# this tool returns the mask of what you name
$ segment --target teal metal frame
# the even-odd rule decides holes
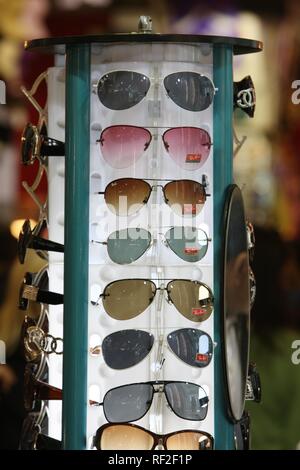
[[[233,424],[229,419],[226,402],[224,364],[222,354],[222,323],[223,307],[221,302],[222,298],[223,260],[223,224],[225,196],[226,189],[233,181],[233,60],[233,50],[231,45],[214,45],[213,52],[213,74],[215,87],[218,88],[214,101],[213,130],[214,151],[213,156],[213,192],[214,236],[214,295],[215,299],[214,314],[214,340],[217,344],[214,354],[214,383],[215,435],[215,449],[220,450],[227,450],[234,449],[234,437]]]
[[[65,170],[65,238],[64,273],[64,332],[63,387],[63,403],[63,449],[68,450],[81,450],[86,448],[87,375],[88,314],[88,279],[89,257],[89,197],[90,159],[89,155],[90,141],[90,45],[67,45],[66,54],[66,147]]]

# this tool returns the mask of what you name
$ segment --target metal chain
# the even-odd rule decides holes
[[[48,354],[52,354],[54,353],[60,355],[63,353],[63,339],[44,332],[41,328],[37,327],[30,327],[27,329],[26,340],[25,344],[28,350],[32,349],[31,345],[38,349],[41,352]]]
[[[63,339],[58,337],[54,337],[53,335],[49,334],[45,334],[40,343],[41,348],[45,353],[50,354],[54,353],[59,355],[63,353]]]

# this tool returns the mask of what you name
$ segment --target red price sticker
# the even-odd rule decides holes
[[[202,158],[202,155],[200,154],[187,154],[186,157],[186,163],[200,163]]]
[[[202,354],[198,353],[197,355],[196,353],[196,361],[203,362],[207,362],[209,358],[207,354]]]
[[[198,253],[199,252],[198,248],[194,247],[187,247],[184,249],[184,253],[186,254],[193,255]]]
[[[192,315],[199,316],[201,316],[207,313],[206,312],[204,309],[194,308],[192,310]]]
[[[196,214],[197,210],[197,205],[195,204],[184,204],[183,207],[183,214]]]

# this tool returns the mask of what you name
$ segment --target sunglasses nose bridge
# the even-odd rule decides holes
[[[152,189],[153,191],[157,191],[159,187],[160,189],[161,187],[163,194],[164,192],[164,186],[161,184],[154,184],[156,185],[152,185]]]
[[[158,232],[158,235],[161,237],[162,241],[162,242],[164,245],[165,246],[169,248],[168,240],[167,239],[165,234],[161,232]]]
[[[154,383],[153,386],[153,393],[163,393],[164,391],[164,387],[165,389],[164,383]]]
[[[164,292],[166,289],[163,283],[161,286],[156,289],[156,290],[160,292],[158,292],[157,309],[159,311],[161,310],[163,301]]]
[[[166,450],[166,448],[164,444],[163,439],[162,437],[159,437],[157,441],[157,443],[155,447],[156,450]]]

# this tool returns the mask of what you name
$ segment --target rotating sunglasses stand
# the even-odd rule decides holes
[[[49,306],[49,333],[65,340],[63,357],[52,354],[49,358],[49,384],[63,389],[63,401],[49,401],[48,435],[62,440],[64,449],[90,449],[95,431],[106,422],[102,407],[90,406],[89,401],[101,402],[107,391],[120,385],[159,380],[179,380],[201,385],[209,397],[207,417],[202,421],[191,421],[180,418],[171,411],[161,394],[155,394],[151,408],[145,416],[135,423],[158,434],[163,434],[185,429],[206,431],[214,437],[216,449],[234,449],[233,424],[227,412],[222,345],[222,273],[223,211],[226,189],[232,182],[232,59],[233,55],[259,51],[261,44],[248,40],[214,37],[142,34],[41,39],[27,43],[26,50],[55,53],[57,66],[48,69],[48,135],[66,143],[66,156],[48,158],[48,199],[49,239],[65,244],[65,254],[49,253],[49,291],[64,292],[64,305]],[[111,281],[133,278],[151,279],[159,289],[151,305],[141,314],[130,320],[115,320],[106,313],[99,295]],[[138,329],[152,332],[155,342],[150,354],[135,366],[122,370],[114,370],[106,365],[101,354],[91,354],[108,334],[125,329]],[[126,126],[148,128],[152,135],[151,143],[133,164],[124,168],[115,168],[103,156],[99,139],[102,131],[110,126]],[[150,78],[150,87],[145,97],[130,109],[112,110],[100,103],[96,85],[105,74],[119,70],[135,71]],[[202,111],[189,111],[178,106],[168,95],[163,83],[165,77],[177,71],[187,71],[205,75],[213,82],[216,89],[213,103]],[[212,143],[208,158],[201,167],[189,169],[187,164],[178,165],[163,145],[162,135],[166,129],[184,126],[201,128],[209,133]],[[193,322],[185,318],[166,297],[166,284],[173,279],[199,280],[209,286],[214,296],[214,311],[204,322]],[[214,343],[213,358],[207,368],[191,367],[176,357],[167,347],[166,336],[178,328],[193,328],[202,330],[210,335]],[[148,181],[153,188],[148,202],[134,215],[126,217],[116,215],[109,210],[102,194],[108,184],[120,178],[140,178]],[[91,241],[105,241],[112,232],[129,227],[146,228],[152,235],[152,245],[138,260],[126,265],[115,264],[108,255],[106,246]],[[178,215],[164,202],[161,180],[182,180],[207,181],[206,191],[209,195],[199,215]],[[195,263],[184,261],[165,245],[163,234],[173,226],[192,226],[204,230],[209,238],[207,254]]]

